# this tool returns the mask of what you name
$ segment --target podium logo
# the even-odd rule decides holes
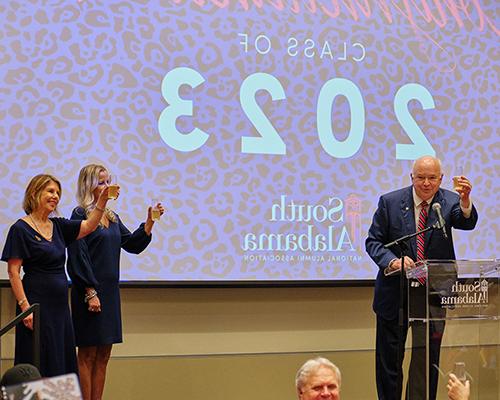
[[[484,279],[482,280],[478,280],[471,283],[464,283],[457,281],[452,285],[451,290],[452,295],[448,296],[443,296],[441,299],[441,305],[445,307],[448,306],[460,307],[479,306],[483,306],[488,304],[488,281]]]

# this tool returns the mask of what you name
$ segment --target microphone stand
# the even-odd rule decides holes
[[[397,382],[397,389],[396,398],[401,398],[403,378],[402,375],[402,365],[404,349],[403,336],[404,338],[404,287],[406,278],[406,274],[404,262],[405,253],[408,249],[407,242],[412,238],[431,230],[443,228],[437,221],[437,223],[414,233],[403,236],[391,242],[384,245],[384,248],[389,248],[397,246],[400,250],[401,268],[399,284],[400,290],[400,297],[398,318],[399,332],[397,354],[397,365],[398,369]]]

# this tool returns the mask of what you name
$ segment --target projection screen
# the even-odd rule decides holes
[[[430,153],[443,160],[443,188],[452,189],[451,177],[461,168],[473,184],[472,197],[481,217],[474,232],[454,232],[457,258],[495,258],[499,253],[498,205],[500,201],[498,186],[500,147],[498,138],[499,6],[495,0],[402,1],[398,0],[167,0],[159,1],[35,0],[31,1],[3,1],[0,5],[0,114],[1,162],[0,227],[2,248],[9,226],[24,214],[20,205],[29,178],[44,171],[56,175],[64,186],[59,212],[68,218],[74,205],[78,170],[87,163],[102,163],[117,176],[122,189],[119,199],[109,203],[131,230],[144,220],[152,198],[160,198],[168,211],[154,229],[152,245],[138,257],[122,253],[121,274],[122,281],[169,282],[231,282],[350,281],[375,279],[376,268],[364,251],[364,240],[380,194],[409,185],[412,160]],[[5,262],[0,269],[0,278],[7,278]]]

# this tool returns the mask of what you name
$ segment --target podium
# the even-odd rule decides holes
[[[479,400],[500,400],[500,297],[499,292],[500,260],[424,260],[406,271],[407,281],[408,324],[414,329],[419,326],[424,336],[421,343],[411,343],[412,354],[420,354],[415,349],[420,347],[422,358],[421,368],[426,368],[418,382],[408,381],[409,388],[406,400],[419,400],[432,398],[433,387],[426,378],[434,373],[438,380],[435,399],[448,399],[446,386],[450,372],[470,381],[471,391],[470,399]],[[418,385],[425,394],[416,395],[412,387]]]

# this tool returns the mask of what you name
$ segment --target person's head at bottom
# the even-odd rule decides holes
[[[300,367],[297,373],[295,382],[299,400],[340,400],[341,376],[340,369],[326,358],[318,357],[307,361]]]
[[[2,377],[0,381],[0,386],[10,386],[38,380],[42,378],[40,373],[38,369],[34,366],[30,364],[18,364],[13,367],[7,370]]]

